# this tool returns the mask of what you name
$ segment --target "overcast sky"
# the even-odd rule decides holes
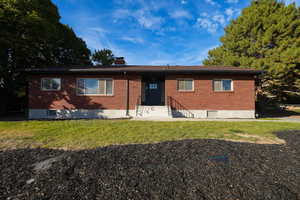
[[[219,45],[219,39],[224,33],[223,29],[230,21],[238,16],[243,8],[249,5],[250,0],[52,0],[58,6],[62,22],[71,26],[78,36],[84,39],[91,50],[107,48],[112,50],[115,56],[124,56],[128,64],[170,65],[199,65],[207,55],[208,50],[213,48]],[[299,6],[300,0],[285,0],[286,3],[296,2]]]

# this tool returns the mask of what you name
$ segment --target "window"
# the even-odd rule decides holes
[[[77,80],[77,94],[80,95],[113,95],[113,80],[111,79],[105,79],[87,78],[81,78]]]
[[[56,117],[57,115],[57,111],[55,110],[48,110],[47,113],[48,116],[51,117]]]
[[[217,118],[218,116],[218,111],[207,111],[207,118]]]
[[[178,79],[177,82],[178,85],[177,86],[178,90],[181,91],[193,91],[194,89],[194,80],[192,79]]]
[[[61,79],[59,78],[42,78],[41,83],[41,89],[45,91],[56,91],[60,90],[61,86]]]
[[[157,84],[155,83],[150,83],[149,85],[149,89],[157,89]]]
[[[223,79],[221,80],[214,80],[213,83],[214,91],[233,91],[233,81],[229,79]]]

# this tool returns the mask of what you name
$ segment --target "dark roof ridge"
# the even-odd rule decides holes
[[[72,66],[67,66],[61,67],[57,66],[51,67],[33,68],[27,68],[30,69],[84,69],[98,69],[117,68],[122,68],[139,67],[143,67],[168,68],[181,67],[194,68],[198,67],[199,68],[216,68],[231,69],[229,68],[236,69],[255,70],[257,69],[243,67],[229,66],[208,65],[113,65],[109,66],[101,65],[92,65],[82,66],[74,65]]]

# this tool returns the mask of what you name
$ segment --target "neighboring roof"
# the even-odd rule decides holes
[[[22,71],[30,73],[39,74],[50,73],[54,74],[61,73],[68,74],[66,73],[77,74],[99,74],[104,73],[108,74],[133,73],[158,73],[189,74],[193,73],[193,74],[197,73],[204,74],[243,74],[258,75],[264,72],[262,71],[253,69],[237,67],[212,66],[164,66],[130,65],[114,65],[109,67],[103,66],[98,66],[76,67],[63,67],[41,68],[29,68]]]

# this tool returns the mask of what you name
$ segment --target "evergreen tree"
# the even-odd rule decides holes
[[[295,94],[300,95],[300,9],[294,4],[286,5],[282,2],[275,0],[253,0],[250,6],[244,9],[241,15],[236,20],[232,20],[230,24],[225,29],[225,35],[220,40],[221,46],[209,51],[209,56],[204,62],[205,65],[223,65],[243,67],[249,67],[264,70],[267,72],[263,80],[262,88],[265,94],[272,96],[281,101],[285,100],[288,95]]]
[[[109,66],[113,64],[115,59],[113,54],[111,50],[107,49],[103,49],[101,50],[97,50],[93,53],[92,58],[92,60],[98,64],[105,66]]]

